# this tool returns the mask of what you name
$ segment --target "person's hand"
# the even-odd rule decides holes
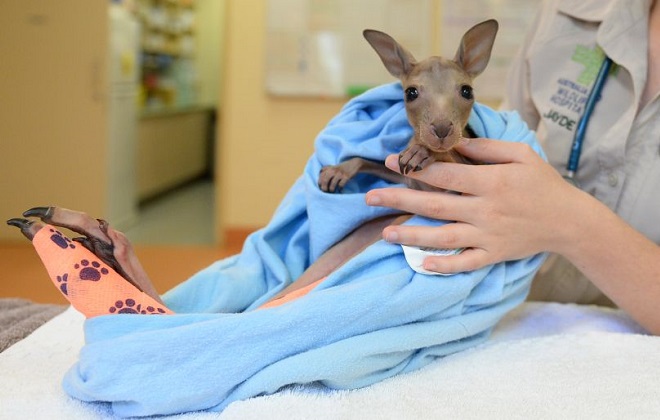
[[[518,259],[546,251],[559,252],[570,234],[571,225],[577,216],[575,212],[583,192],[566,182],[557,171],[533,151],[528,145],[487,139],[468,139],[456,148],[462,155],[491,164],[473,165],[437,162],[422,170],[407,175],[436,187],[461,193],[429,192],[398,188],[374,189],[367,194],[366,200],[368,205],[389,207],[436,219],[456,221],[439,227],[417,226],[389,226],[383,232],[383,238],[389,242],[436,248],[466,248],[461,254],[452,256],[426,257],[424,268],[431,271],[448,273],[474,270],[496,262]],[[398,172],[397,155],[391,155],[386,161],[386,167]]]

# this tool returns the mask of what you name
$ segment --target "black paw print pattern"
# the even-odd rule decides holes
[[[80,270],[79,275],[81,280],[95,281],[99,281],[103,276],[108,274],[109,270],[96,261],[91,261],[84,259],[78,263],[74,265],[74,269]]]
[[[137,304],[136,300],[128,298],[130,299],[117,301],[109,310],[110,313],[125,314],[163,314],[166,312],[161,308],[156,308],[152,306],[147,306],[143,308],[141,304]]]
[[[68,295],[67,286],[68,279],[68,275],[66,272],[65,274],[56,276],[57,282],[58,282],[60,291],[65,295]]]
[[[64,249],[75,249],[76,247],[72,241],[57,230],[50,228],[51,235],[50,237],[51,241],[61,248]]]

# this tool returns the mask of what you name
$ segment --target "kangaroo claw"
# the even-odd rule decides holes
[[[54,213],[54,207],[34,207],[27,210],[23,213],[23,217],[37,217],[42,220],[47,221],[51,220]]]
[[[36,233],[43,227],[43,224],[39,222],[25,219],[21,218],[13,218],[6,221],[9,226],[14,226],[20,229],[22,234],[29,240],[31,241]]]
[[[53,206],[41,206],[31,208],[23,213],[23,217],[35,217],[48,224],[69,229],[83,236],[96,238],[101,241],[111,244],[112,242],[107,233],[107,222],[100,223],[98,220],[91,217],[84,213]],[[102,226],[105,226],[105,232]]]

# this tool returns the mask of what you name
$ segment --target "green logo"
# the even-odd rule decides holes
[[[602,63],[605,58],[605,54],[599,46],[595,46],[594,48],[589,48],[582,45],[578,45],[571,59],[575,62],[584,65],[585,69],[578,77],[577,82],[585,86],[589,86],[592,85],[596,78]],[[617,65],[613,65],[610,71],[610,75],[614,73]]]

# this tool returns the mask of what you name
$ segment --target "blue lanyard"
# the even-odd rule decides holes
[[[575,185],[577,185],[574,179],[575,174],[578,170],[582,147],[588,124],[591,118],[595,105],[599,98],[612,64],[612,60],[606,56],[602,63],[593,86],[588,96],[584,112],[578,123],[573,140],[570,155],[567,164],[567,171],[564,178]]]

